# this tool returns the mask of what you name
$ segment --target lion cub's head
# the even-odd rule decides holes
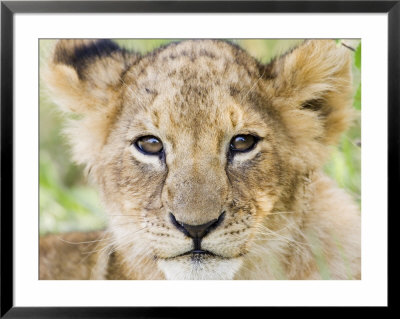
[[[231,279],[247,255],[255,249],[253,243],[262,234],[266,216],[277,210],[290,210],[297,200],[297,195],[310,172],[320,168],[326,156],[328,146],[334,143],[349,121],[350,75],[350,55],[346,49],[329,40],[308,41],[267,65],[262,65],[238,47],[223,41],[203,40],[174,43],[145,56],[125,51],[109,40],[63,40],[58,42],[44,77],[55,101],[66,110],[77,113],[67,129],[77,162],[85,165],[99,188],[108,213],[115,248],[124,251],[133,268],[140,256],[152,256],[167,278],[208,279]]]

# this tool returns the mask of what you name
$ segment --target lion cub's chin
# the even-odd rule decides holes
[[[158,261],[158,265],[165,275],[167,280],[232,280],[235,274],[239,269],[242,263],[242,258],[232,258],[228,259],[208,256],[207,257],[197,256],[182,256],[171,259],[162,259]]]

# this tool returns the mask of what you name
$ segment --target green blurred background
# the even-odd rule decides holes
[[[88,184],[82,173],[82,167],[77,166],[71,162],[69,148],[61,132],[63,125],[63,116],[57,111],[57,107],[46,97],[44,87],[41,82],[40,87],[40,234],[65,232],[74,230],[86,231],[104,228],[106,224],[106,216],[100,204],[96,190]],[[360,80],[361,58],[361,43],[357,40],[337,40],[338,45],[344,43],[355,49],[353,67],[354,81],[354,106],[358,115],[353,126],[341,139],[340,145],[332,151],[331,160],[325,165],[325,171],[337,181],[338,185],[347,190],[360,204],[361,198],[361,121],[360,117],[361,107],[361,85]],[[236,43],[262,62],[266,63],[274,57],[299,44],[303,40],[279,40],[275,39],[267,40],[242,40],[230,40]],[[120,46],[144,54],[156,48],[174,40],[119,40],[115,40]],[[56,40],[40,40],[40,65],[42,66]]]

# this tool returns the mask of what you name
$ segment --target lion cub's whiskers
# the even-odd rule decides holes
[[[291,225],[287,225],[284,227],[283,227],[276,231],[272,230],[264,225],[259,225],[255,226],[260,230],[262,231],[266,231],[267,233],[272,235],[276,237],[272,239],[275,240],[281,240],[289,244],[293,244],[310,247],[311,245],[307,243],[303,242],[300,242],[292,238],[290,238],[278,233],[280,231],[282,231],[291,227]]]
[[[65,243],[74,245],[83,244],[87,244],[91,243],[100,242],[106,240],[106,238],[105,238],[89,241],[73,242],[66,240],[58,236],[56,238],[61,241]]]

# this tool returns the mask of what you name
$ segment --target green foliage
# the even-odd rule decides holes
[[[82,173],[82,168],[71,163],[68,148],[62,135],[63,119],[56,110],[56,106],[47,100],[41,86],[40,97],[40,233],[61,232],[76,230],[93,230],[103,228],[106,223],[106,217],[100,204],[97,192],[88,185]],[[335,179],[340,186],[344,188],[360,202],[361,158],[360,133],[361,88],[360,79],[361,57],[361,44],[359,44],[354,55],[354,87],[359,87],[355,94],[354,105],[357,116],[353,127],[342,137],[339,147],[333,150],[331,159],[325,168],[326,172]],[[301,40],[250,40],[243,39],[239,40],[230,40],[241,46],[251,54],[265,63],[269,61],[275,56],[298,44]],[[136,40],[116,39],[118,43],[125,48],[132,49],[141,53],[145,53],[171,41],[169,40]],[[40,55],[42,63],[53,41],[49,40],[40,40]]]
[[[70,187],[66,187],[65,182],[61,180],[61,177],[54,162],[48,152],[40,151],[40,233],[43,234],[49,232],[65,232],[75,230],[83,231],[103,228],[105,225],[105,218],[99,205],[96,191],[89,187],[80,185],[74,185]]]
[[[354,60],[354,64],[360,71],[361,69],[361,42],[360,42],[357,47],[356,52],[355,50]]]
[[[354,65],[360,72],[361,70],[361,42],[360,42],[357,47],[354,57]],[[354,100],[354,105],[355,109],[360,110],[361,110],[361,83],[359,83],[358,88],[355,95]]]
[[[359,84],[358,88],[354,97],[354,108],[359,111],[361,110],[361,84]]]

